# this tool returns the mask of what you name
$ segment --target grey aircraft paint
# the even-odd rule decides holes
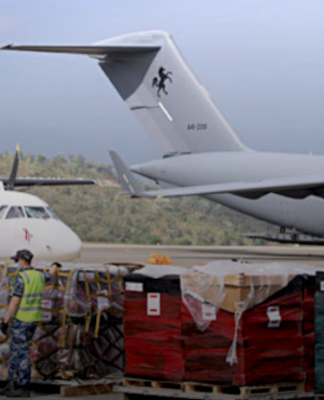
[[[122,98],[167,158],[131,167],[132,171],[159,182],[162,187],[168,186],[173,188],[155,191],[145,192],[116,153],[110,152],[124,190],[136,197],[177,196],[198,194],[241,212],[286,228],[291,228],[311,235],[324,236],[324,180],[321,175],[324,170],[324,157],[304,155],[280,154],[256,152],[244,146],[216,107],[207,91],[199,82],[190,70],[177,49],[170,35],[164,32],[154,31],[125,35],[110,39],[88,46],[5,46],[5,50],[39,51],[87,55],[98,60],[100,67],[110,80]]]

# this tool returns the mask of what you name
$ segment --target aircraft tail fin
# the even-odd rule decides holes
[[[131,58],[127,52],[120,54],[121,58],[112,62],[109,58],[100,61],[99,65],[151,137],[164,154],[204,152],[211,151],[237,151],[246,149],[216,107],[207,91],[198,81],[182,58],[170,35],[164,32],[154,31],[127,35],[113,38],[99,44],[102,45],[149,45],[159,49],[148,53],[134,53]]]
[[[100,66],[132,111],[142,124],[157,146],[165,154],[219,151],[238,151],[246,149],[214,104],[210,96],[188,67],[169,34],[161,31],[150,31],[119,36],[87,46],[23,46],[9,45],[2,49],[7,50],[39,51],[59,53],[82,54],[98,59]]]
[[[19,165],[20,153],[20,149],[18,144],[17,143],[16,148],[15,156],[14,160],[10,176],[7,183],[7,187],[5,187],[9,190],[13,190],[13,188],[14,188],[18,170]]]

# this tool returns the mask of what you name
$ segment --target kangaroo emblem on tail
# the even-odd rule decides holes
[[[167,96],[168,94],[167,90],[166,92],[165,81],[168,80],[172,83],[172,79],[171,79],[170,75],[172,75],[172,72],[168,71],[169,72],[165,72],[165,68],[161,67],[160,66],[158,73],[160,80],[158,77],[154,77],[152,83],[152,87],[158,87],[158,89],[157,94],[159,98],[160,96],[161,89]]]

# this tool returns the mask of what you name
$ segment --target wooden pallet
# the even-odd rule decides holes
[[[276,396],[282,394],[303,394],[305,388],[304,382],[299,382],[295,383],[285,382],[265,385],[251,386],[244,386],[238,387],[196,382],[182,382],[160,381],[146,379],[130,378],[128,377],[123,380],[122,386],[127,388],[146,389],[152,389],[151,393],[154,393],[154,389],[164,390],[167,394],[167,391],[179,392],[190,394],[205,395],[209,394],[214,395],[219,395],[231,397],[248,398],[246,397],[269,396],[267,395]]]
[[[121,384],[121,379],[115,379],[111,380],[111,382],[104,379],[100,380],[94,380],[84,381],[80,382],[72,378],[74,377],[68,374],[69,370],[61,379],[49,380],[45,380],[41,375],[34,373],[32,374],[31,387],[31,391],[38,394],[42,393],[51,394],[56,394],[60,393],[60,397],[70,397],[111,393],[113,385]],[[67,378],[68,380],[64,379]]]
[[[167,390],[180,391],[180,392],[184,391],[184,383],[182,382],[164,381],[159,381],[146,379],[130,378],[124,378],[123,381],[123,386],[128,387],[139,387],[144,388],[163,389]]]
[[[99,384],[97,385],[93,384],[91,385],[69,386],[60,386],[60,393],[61,397],[68,397],[83,396],[88,395],[107,394],[112,392],[112,384]]]
[[[184,382],[184,391],[188,393],[209,393],[216,394],[233,395],[241,397],[247,397],[263,395],[276,395],[282,393],[300,393],[305,391],[304,382],[296,383],[278,383],[266,385],[233,387],[235,386],[226,386],[211,384],[192,382]]]

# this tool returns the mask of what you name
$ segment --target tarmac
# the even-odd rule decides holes
[[[73,262],[78,264],[122,263],[146,263],[149,257],[153,252],[169,256],[175,265],[189,267],[196,265],[223,259],[235,259],[245,261],[252,263],[265,263],[273,261],[290,262],[314,265],[320,269],[324,268],[324,247],[316,246],[215,246],[208,247],[204,246],[155,246],[121,245],[97,244],[84,244],[81,257]],[[105,394],[86,396],[77,396],[72,398],[82,400],[122,400],[124,395],[116,393]],[[32,393],[32,397],[48,400],[62,400],[62,398],[58,393],[54,394],[49,394],[38,391]],[[0,399],[8,397],[0,396]]]
[[[153,253],[158,253],[168,256],[172,261],[174,265],[188,267],[196,265],[224,259],[235,259],[253,263],[277,261],[298,263],[315,265],[320,268],[324,266],[324,246],[288,246],[284,245],[278,246],[168,246],[160,245],[154,246],[132,245],[89,244],[84,244],[81,257],[74,262],[80,263],[95,263],[134,262],[147,263],[149,256]]]

